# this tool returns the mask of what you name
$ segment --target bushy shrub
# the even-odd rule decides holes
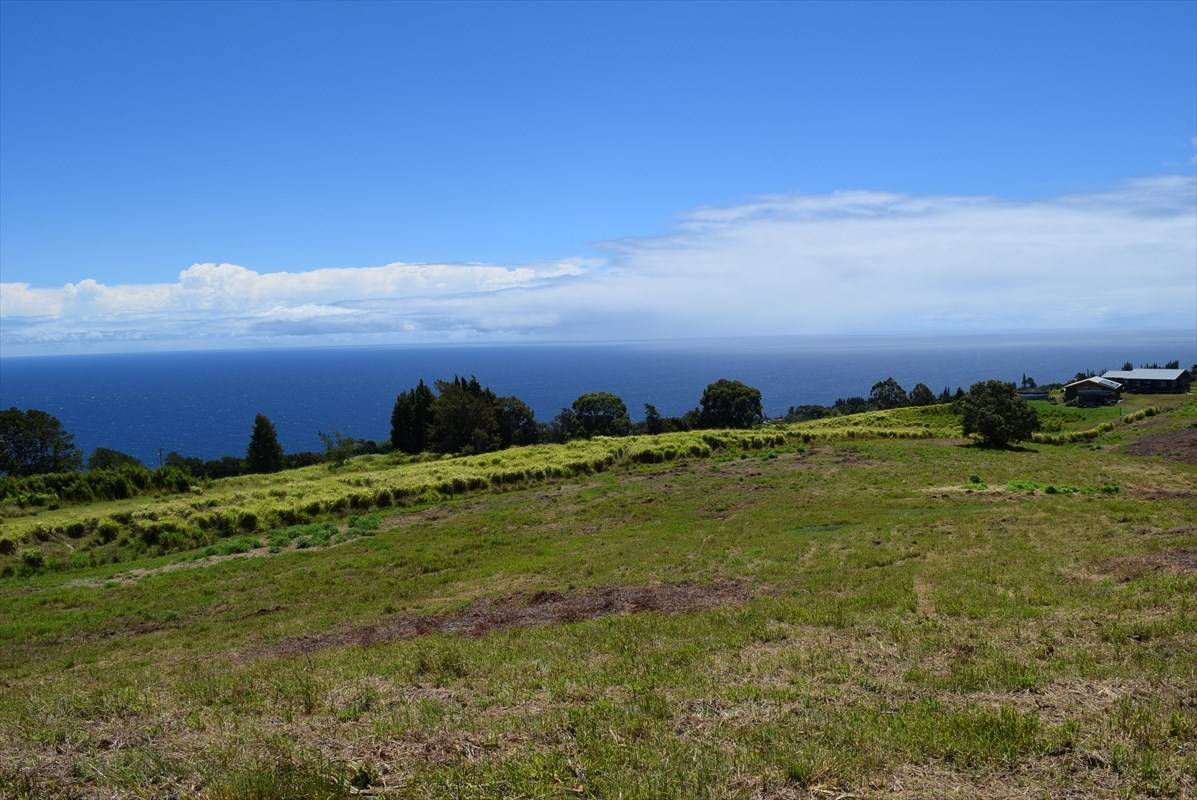
[[[966,435],[978,435],[985,444],[998,447],[1030,438],[1038,425],[1038,419],[1034,412],[1018,394],[1013,384],[995,380],[974,383],[969,392],[960,402],[962,429]]]

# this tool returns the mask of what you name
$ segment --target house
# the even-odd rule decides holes
[[[1075,402],[1079,405],[1087,406],[1102,405],[1110,405],[1118,402],[1123,388],[1122,384],[1104,377],[1093,376],[1064,385],[1064,402]]]
[[[1193,378],[1187,370],[1178,369],[1140,368],[1131,370],[1106,371],[1102,377],[1122,384],[1124,390],[1133,393],[1188,393]]]

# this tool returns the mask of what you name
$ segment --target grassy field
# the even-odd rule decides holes
[[[410,798],[1197,797],[1197,467],[1192,458],[1197,401],[1156,397],[1162,414],[1115,426],[1090,442],[995,451],[966,445],[945,408],[905,409],[754,432],[608,440],[417,464],[359,458],[337,473],[321,468],[215,483],[198,495],[153,497],[10,516],[3,533],[60,561],[57,569],[0,581],[0,797]],[[156,543],[119,550],[133,523],[220,514],[236,522],[247,511],[256,520],[183,553]],[[114,540],[103,543],[96,524],[76,537],[53,531],[77,521],[127,516]],[[1104,421],[1094,409],[1066,422],[1078,431]]]

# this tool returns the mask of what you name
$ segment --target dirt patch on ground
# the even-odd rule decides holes
[[[1104,564],[1103,571],[1114,575],[1124,581],[1150,574],[1168,574],[1197,575],[1197,549],[1174,549],[1143,555],[1112,559]]]
[[[1146,455],[1159,456],[1191,464],[1197,464],[1197,426],[1191,426],[1183,429],[1162,431],[1145,435],[1125,448],[1127,452],[1137,455]]]
[[[1136,499],[1155,500],[1172,500],[1197,499],[1197,490],[1135,487],[1128,487],[1127,493]]]
[[[373,625],[293,637],[249,653],[250,657],[279,656],[296,656],[327,648],[354,645],[363,646],[435,633],[451,633],[473,637],[507,629],[572,623],[598,617],[641,612],[677,613],[745,602],[754,593],[743,583],[725,583],[716,585],[672,584],[641,586],[606,587],[567,594],[545,591],[475,601],[461,611],[437,615],[398,615]]]

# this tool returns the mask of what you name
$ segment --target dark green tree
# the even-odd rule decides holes
[[[430,432],[430,446],[439,452],[450,453],[476,453],[492,451],[500,448],[502,444],[497,398],[492,391],[481,386],[475,377],[468,379],[456,377],[451,381],[436,381],[438,394],[433,413],[433,420]]]
[[[966,435],[978,435],[984,444],[997,447],[1005,446],[1010,443],[1029,439],[1039,424],[1036,414],[1026,402],[1019,397],[1014,384],[995,380],[974,383],[959,405],[963,430]]]
[[[708,428],[749,428],[763,421],[764,417],[760,391],[739,381],[724,379],[720,379],[708,385],[704,391],[699,403],[699,413],[702,426]]]
[[[644,430],[646,434],[653,435],[659,434],[665,432],[665,423],[657,408],[651,404],[645,404],[645,413]]]
[[[276,430],[272,422],[265,415],[258,414],[255,418],[251,438],[247,449],[246,462],[246,468],[249,473],[270,473],[280,471],[283,466],[283,450],[278,441]]]
[[[10,475],[19,476],[57,472],[66,472],[78,470],[82,463],[81,453],[74,445],[73,435],[67,432],[57,418],[41,410],[31,409],[24,411],[13,407],[0,412],[0,472]]]
[[[419,453],[428,449],[430,432],[434,419],[436,398],[431,390],[421,379],[416,387],[398,395],[392,411],[391,424],[391,440],[393,448],[408,453]]]
[[[828,407],[815,404],[803,404],[805,405],[792,406],[788,408],[784,419],[787,422],[800,422],[818,419],[829,416],[832,412]]]
[[[1124,371],[1132,371],[1134,368],[1133,362],[1127,361],[1122,365],[1121,370]]]
[[[866,412],[869,410],[869,404],[867,399],[859,396],[844,398],[838,398],[834,403],[832,407],[833,415],[840,416]]]
[[[938,399],[940,403],[946,403],[951,402],[952,398],[952,394],[949,387],[945,386]]]
[[[909,405],[909,399],[905,391],[891,376],[873,385],[870,392],[869,403],[874,408],[884,410],[901,407]]]
[[[1029,376],[1024,373],[1021,379],[1020,389],[1028,390],[1037,388],[1037,383],[1033,377]]]
[[[497,409],[501,447],[519,446],[534,444],[539,440],[539,429],[534,417],[534,411],[525,403],[515,396],[497,397]]]
[[[935,395],[929,387],[922,383],[918,383],[911,391],[909,397],[910,404],[916,406],[924,406],[933,404],[937,401]]]
[[[616,395],[605,392],[595,392],[581,395],[572,403],[572,411],[579,435],[586,438],[594,436],[625,436],[630,432],[631,422],[624,402]]]
[[[88,459],[87,466],[88,470],[96,470],[109,469],[125,465],[143,466],[141,462],[133,456],[108,448],[101,447],[95,449]]]

